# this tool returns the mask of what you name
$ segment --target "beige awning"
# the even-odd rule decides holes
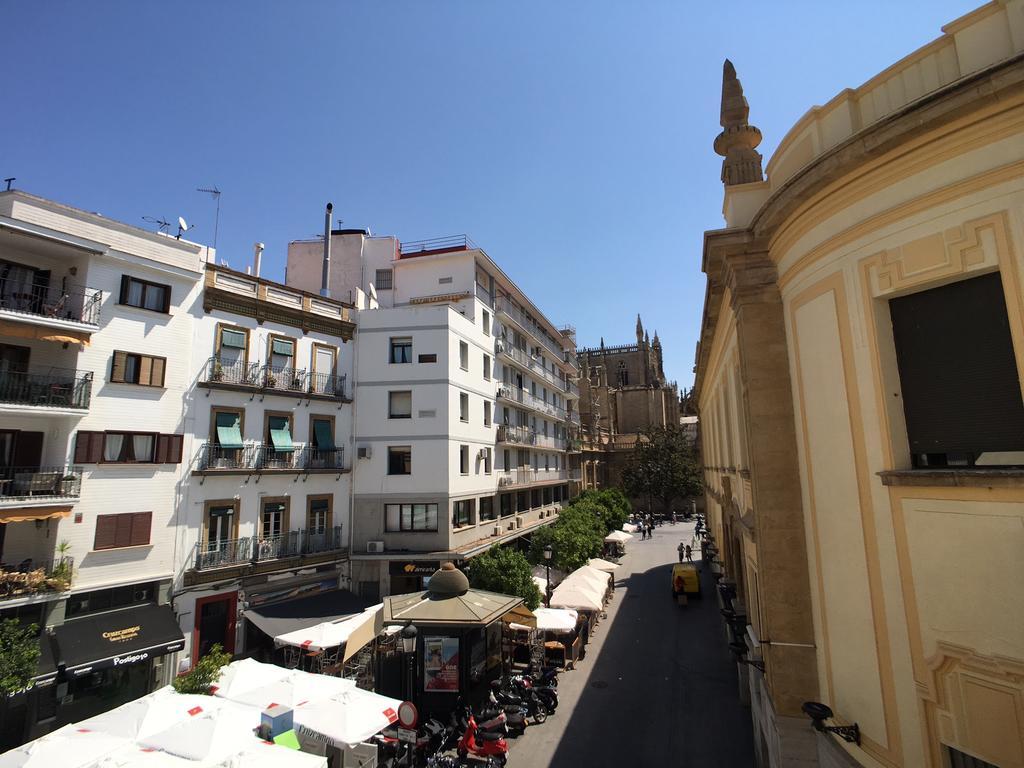
[[[502,620],[507,623],[513,623],[536,629],[537,624],[537,620],[536,616],[525,604],[521,604],[506,613],[502,616]]]
[[[0,335],[26,339],[32,339],[56,343],[79,344],[83,346],[89,346],[89,335],[84,332],[66,329],[58,330],[10,321],[0,321]]]
[[[73,509],[69,506],[48,506],[46,507],[23,507],[0,509],[0,524],[68,517]]]

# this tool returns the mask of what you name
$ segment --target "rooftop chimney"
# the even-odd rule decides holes
[[[324,240],[324,250],[322,272],[322,283],[320,291],[320,295],[327,298],[330,297],[329,283],[330,269],[331,222],[333,207],[332,203],[328,202],[326,206],[325,217]]]
[[[263,243],[258,242],[254,244],[254,257],[253,274],[256,278],[260,276],[261,266],[261,258],[264,247]]]

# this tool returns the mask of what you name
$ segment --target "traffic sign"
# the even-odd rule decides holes
[[[399,723],[403,728],[410,729],[414,729],[418,722],[418,710],[412,701],[403,701],[398,708],[398,719]]]

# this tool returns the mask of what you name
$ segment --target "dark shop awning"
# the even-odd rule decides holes
[[[310,627],[320,623],[353,616],[362,611],[371,604],[347,590],[333,590],[301,598],[248,609],[245,613],[245,617],[263,632],[272,638],[293,631]]]
[[[184,638],[172,609],[169,605],[148,604],[70,621],[54,629],[58,652],[59,666],[63,666],[67,675],[72,678],[106,668],[142,662],[154,657],[181,650],[184,646]]]
[[[30,688],[36,688],[46,687],[53,684],[57,675],[57,670],[54,655],[52,637],[45,632],[39,639],[41,653],[37,665],[36,674],[30,679]]]

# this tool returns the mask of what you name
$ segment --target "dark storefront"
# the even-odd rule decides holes
[[[245,612],[246,626],[246,637],[245,641],[246,655],[266,662],[281,661],[280,650],[275,647],[274,637],[321,623],[343,619],[360,613],[369,606],[366,601],[349,591],[336,589],[298,598],[251,607]]]
[[[440,567],[440,561],[404,560],[394,560],[389,562],[390,589],[389,594],[396,595],[422,591],[427,588],[430,576]]]

